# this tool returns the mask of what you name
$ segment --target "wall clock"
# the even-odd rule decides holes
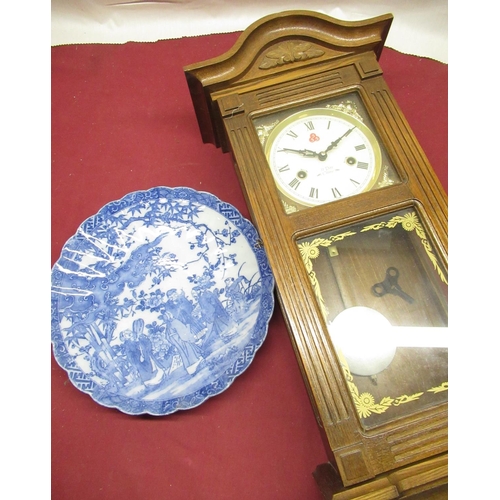
[[[378,61],[393,18],[390,14],[363,21],[344,22],[310,11],[289,11],[262,18],[244,31],[232,49],[219,57],[184,68],[203,139],[231,153],[253,219],[262,238],[276,280],[277,292],[302,374],[325,444],[328,460],[313,472],[324,497],[338,499],[443,498],[447,496],[447,434],[448,412],[447,349],[435,339],[447,324],[447,197],[385,81]],[[419,342],[424,331],[431,342]]]

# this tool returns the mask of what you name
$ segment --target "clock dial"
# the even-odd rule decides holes
[[[381,149],[373,133],[360,121],[347,114],[329,108],[319,108],[308,110],[291,115],[276,126],[270,134],[266,146],[266,155],[278,189],[292,200],[305,206],[314,206],[351,196],[369,190],[375,182],[381,170]]]

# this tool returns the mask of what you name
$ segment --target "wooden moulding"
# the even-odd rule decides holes
[[[333,466],[329,463],[319,465],[313,474],[325,498],[333,500],[390,500],[402,498],[410,498],[414,500],[443,500],[448,498],[448,465],[447,454],[445,454],[381,476],[371,481],[345,489]]]

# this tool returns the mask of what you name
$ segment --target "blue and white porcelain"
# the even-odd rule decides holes
[[[127,414],[167,415],[178,410],[196,407],[208,398],[224,391],[249,365],[265,339],[274,305],[274,280],[256,230],[234,207],[207,193],[185,188],[158,187],[149,190],[130,193],[122,199],[108,204],[81,225],[74,236],[68,240],[52,270],[52,340],[54,356],[76,387],[104,406],[118,409]]]

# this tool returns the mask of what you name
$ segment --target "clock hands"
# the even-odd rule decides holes
[[[318,154],[319,159],[322,161],[326,160],[327,156],[327,153],[333,149],[333,148],[337,147],[341,140],[348,136],[356,127],[355,126],[345,132],[344,134],[334,141],[323,151]]]
[[[339,143],[353,131],[356,127],[355,126],[348,130],[341,136],[330,144],[324,151],[318,152],[320,153],[307,149],[302,149],[300,150],[288,148],[283,148],[279,151],[285,152],[289,152],[299,154],[305,157],[312,158],[316,157],[321,161],[325,161],[328,156],[328,152],[337,147]]]

